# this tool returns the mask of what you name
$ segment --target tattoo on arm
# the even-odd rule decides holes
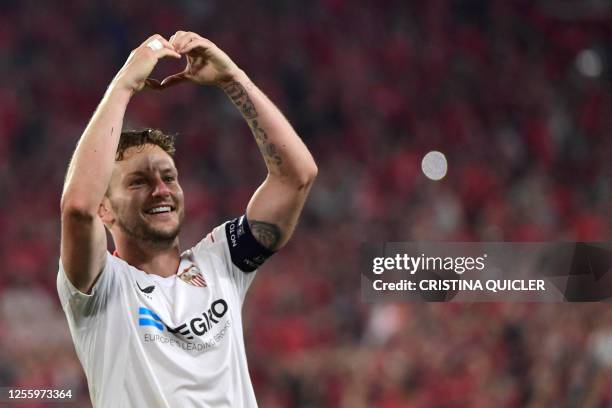
[[[280,243],[282,234],[280,229],[277,225],[270,223],[259,221],[253,220],[249,220],[249,226],[253,235],[260,244],[270,250],[274,251],[278,249],[278,244]]]
[[[247,120],[253,119],[257,117],[257,112],[253,104],[248,96],[247,92],[244,88],[240,83],[236,81],[232,81],[222,86],[222,88],[231,99],[241,112]]]
[[[275,144],[270,142],[265,131],[260,125],[258,121],[258,113],[247,92],[243,85],[235,80],[222,85],[222,88],[242,114],[247,121],[269,170],[280,172],[283,161]]]

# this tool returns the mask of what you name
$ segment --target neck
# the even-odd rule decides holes
[[[180,261],[179,243],[178,236],[174,241],[167,243],[152,243],[137,241],[116,237],[114,240],[117,248],[115,254],[128,263],[138,269],[150,274],[154,274],[163,277],[168,277],[174,275],[178,268]]]

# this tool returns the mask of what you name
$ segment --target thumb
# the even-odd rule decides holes
[[[187,80],[186,73],[185,71],[169,76],[162,80],[161,84],[160,84],[162,88],[167,88],[178,84]]]
[[[148,77],[150,78],[145,79],[144,88],[154,90],[159,90],[163,89],[160,82],[158,80]]]

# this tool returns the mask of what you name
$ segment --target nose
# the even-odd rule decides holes
[[[170,195],[171,191],[168,186],[160,177],[156,177],[155,180],[154,188],[153,189],[152,196],[168,196]]]

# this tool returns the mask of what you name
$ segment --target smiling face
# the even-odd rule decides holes
[[[151,144],[128,148],[125,152],[122,160],[116,162],[111,179],[109,189],[101,207],[101,218],[113,234],[120,233],[124,234],[131,239],[154,244],[171,244],[177,237],[184,218],[184,201],[183,192],[178,182],[178,174],[171,156],[158,146]]]

